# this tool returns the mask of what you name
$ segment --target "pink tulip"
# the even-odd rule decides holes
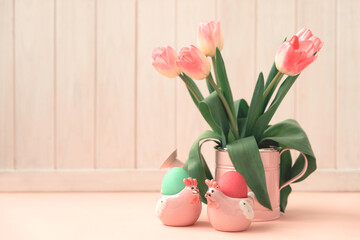
[[[292,36],[290,40],[283,43],[278,50],[275,57],[275,63],[278,70],[283,73],[290,76],[294,76],[298,74],[302,71],[317,58],[317,52],[323,47],[323,43],[318,37],[314,36],[309,29],[303,27],[296,35]]]
[[[177,66],[176,61],[178,60],[178,56],[174,49],[170,46],[166,46],[168,47],[158,47],[153,50],[152,54],[153,62],[152,64],[158,72],[165,76],[169,78],[174,78],[180,74],[181,72],[179,67]]]
[[[210,64],[208,60],[204,54],[199,49],[192,45],[189,47],[185,47],[181,49],[179,56],[179,60],[176,62],[178,66],[183,72],[192,78],[197,80],[201,80],[205,78],[209,75],[211,68]]]
[[[216,51],[216,47],[218,47],[220,51],[221,50],[223,49],[223,43],[224,41],[221,28],[221,22],[219,21],[211,21],[209,22],[201,23],[198,28],[198,42],[200,50],[206,55],[209,56],[215,56]]]

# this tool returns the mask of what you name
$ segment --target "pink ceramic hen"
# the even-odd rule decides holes
[[[205,182],[209,188],[205,196],[208,202],[208,206],[207,211],[209,220],[211,224],[216,230],[223,231],[243,231],[249,227],[254,216],[253,207],[252,209],[254,194],[251,192],[249,193],[247,198],[232,198],[225,195],[220,191],[218,184],[215,180],[211,180],[211,181],[207,179]]]
[[[199,191],[197,185],[197,180],[190,178],[184,179],[185,187],[182,191],[177,194],[173,195],[163,195],[158,201],[156,207],[156,213],[164,225],[173,226],[187,226],[192,225],[196,222],[199,217],[201,212],[202,206],[200,199]]]

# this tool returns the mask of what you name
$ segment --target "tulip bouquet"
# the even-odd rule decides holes
[[[297,182],[304,180],[316,169],[316,160],[310,144],[305,132],[295,120],[290,119],[270,126],[271,120],[282,101],[302,71],[317,58],[317,54],[323,44],[319,38],[314,36],[309,29],[304,28],[290,38],[282,43],[275,55],[274,63],[265,81],[263,73],[259,74],[250,104],[244,99],[234,100],[227,76],[224,61],[221,54],[224,42],[220,22],[213,21],[200,24],[198,31],[198,48],[193,45],[181,49],[179,56],[171,46],[154,48],[152,56],[155,69],[163,75],[170,78],[179,77],[185,84],[194,103],[212,130],[204,131],[193,144],[190,150],[188,159],[184,167],[188,172],[190,176],[198,180],[201,197],[205,194],[207,188],[203,180],[213,178],[205,160],[201,153],[202,142],[212,140],[217,144],[217,148],[226,149],[236,170],[243,175],[248,185],[255,194],[260,204],[271,209],[269,197],[267,190],[264,169],[259,152],[259,148],[277,147],[294,149],[304,153],[308,160],[308,167],[304,175]],[[304,159],[301,153],[292,166],[292,159],[289,152],[281,155],[280,178],[280,185],[297,175],[304,168]],[[286,208],[288,196],[291,192],[291,187],[287,186],[281,190],[280,208],[282,212]],[[210,94],[204,97],[194,80],[205,80]],[[209,58],[211,59],[214,71],[212,75]]]

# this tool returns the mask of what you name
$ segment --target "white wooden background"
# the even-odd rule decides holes
[[[308,133],[317,157],[319,170],[305,182],[294,186],[299,190],[360,190],[360,83],[357,72],[360,65],[360,46],[358,40],[360,36],[360,1],[355,0],[128,0],[0,0],[0,191],[37,191],[96,190],[101,191],[124,190],[154,190],[159,188],[160,180],[164,172],[157,170],[163,160],[177,147],[179,159],[185,160],[191,144],[207,126],[193,105],[180,79],[167,79],[159,75],[151,66],[151,53],[154,47],[169,44],[177,49],[195,42],[198,22],[215,19],[222,20],[225,39],[223,53],[235,97],[244,97],[249,101],[259,70],[267,74],[273,61],[275,52],[285,37],[291,35],[304,26],[308,27],[325,42],[317,61],[303,73],[283,103],[274,121],[296,118]],[[213,168],[214,160],[212,145],[205,148],[206,157]],[[198,82],[205,94],[205,82]]]

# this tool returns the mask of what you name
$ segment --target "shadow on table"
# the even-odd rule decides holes
[[[194,228],[198,228],[196,229],[205,228],[212,228],[212,227],[209,221],[200,221],[202,220],[198,221],[191,227]]]
[[[318,210],[310,209],[292,209],[283,214],[282,214],[280,218],[276,220],[265,222],[253,222],[250,227],[247,231],[239,232],[228,232],[228,234],[233,234],[240,233],[246,235],[252,235],[257,233],[261,233],[272,232],[276,229],[278,229],[280,225],[283,226],[287,225],[287,223],[293,226],[294,223],[307,222],[311,219],[312,220],[324,220],[324,222],[329,221],[336,219],[345,217],[349,219],[353,219],[355,220],[359,217],[349,212],[344,212],[340,210],[336,209],[324,210],[326,209],[316,209]],[[194,225],[187,227],[182,228],[184,229],[206,231],[211,230],[215,231],[208,220],[203,219],[198,221]]]
[[[260,222],[256,223],[252,223],[252,224],[248,230],[252,232],[267,232],[268,230],[271,231],[272,225],[268,222]],[[191,226],[192,229],[196,229],[200,230],[211,229],[216,231],[211,225],[209,221],[198,221],[195,225]],[[227,232],[230,233],[239,233],[241,232]],[[243,231],[242,233],[247,232],[249,231],[247,231]]]
[[[322,220],[332,220],[340,218],[355,219],[353,220],[359,219],[357,215],[349,212],[345,212],[340,210],[334,209],[316,209],[318,210],[310,209],[294,209],[290,211],[289,211],[284,214],[277,220],[275,221],[288,222],[297,222],[308,221],[309,219]]]

